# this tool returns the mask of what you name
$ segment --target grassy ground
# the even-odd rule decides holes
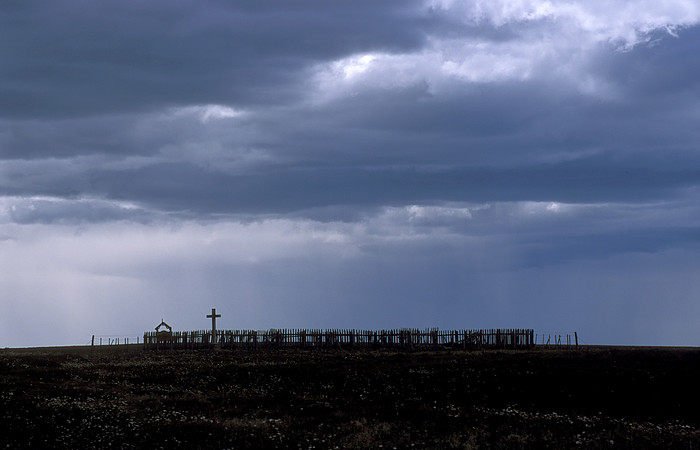
[[[21,448],[409,448],[700,448],[700,350],[694,349],[626,348],[585,348],[580,350],[482,351],[307,351],[297,350],[144,352],[135,347],[24,349],[0,350],[0,412],[4,431],[0,436],[0,447]]]

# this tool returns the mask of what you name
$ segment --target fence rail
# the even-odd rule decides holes
[[[140,336],[126,335],[119,336],[105,335],[93,335],[91,339],[91,346],[111,346],[120,345],[139,344],[141,343]]]
[[[574,331],[575,332],[563,332],[547,333],[535,334],[534,344],[539,346],[553,348],[566,348],[579,347],[579,338],[578,333]]]
[[[441,330],[435,328],[424,330],[414,329],[370,330],[328,329],[272,329],[263,331],[253,330],[216,330],[216,337],[212,340],[212,332],[204,330],[173,332],[146,332],[143,337],[144,349],[150,350],[167,349],[197,349],[218,347],[234,349],[239,348],[419,348],[451,347],[456,348],[508,348],[519,349],[530,348],[536,345],[534,331],[530,329]]]

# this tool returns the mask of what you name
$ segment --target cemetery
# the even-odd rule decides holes
[[[700,448],[700,389],[697,380],[700,351],[696,348],[665,348],[578,346],[576,341],[539,337],[533,330],[299,330],[233,331],[217,328],[217,320],[223,316],[211,308],[211,330],[180,332],[163,319],[140,343],[98,344],[71,347],[0,349],[0,416],[5,432],[0,435],[1,448],[465,448]]]
[[[145,350],[158,350],[222,348],[234,349],[253,348],[308,348],[369,349],[388,348],[419,349],[442,348],[482,349],[491,348],[525,349],[532,348],[535,344],[535,332],[531,329],[444,330],[440,330],[436,328],[423,330],[415,329],[367,330],[343,329],[274,329],[261,331],[257,330],[217,330],[216,319],[221,317],[213,307],[211,313],[206,316],[212,323],[211,330],[183,331],[173,331],[171,327],[163,321],[153,331],[144,333],[143,346]]]

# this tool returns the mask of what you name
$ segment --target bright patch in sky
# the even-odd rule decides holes
[[[369,54],[351,58],[335,63],[336,69],[343,73],[343,74],[346,79],[354,77],[367,71],[371,63],[378,57],[374,55]]]
[[[203,124],[213,120],[229,119],[242,116],[245,113],[223,105],[210,104],[208,105],[203,105],[189,106],[176,109],[174,114],[175,116],[186,115],[196,115]]]

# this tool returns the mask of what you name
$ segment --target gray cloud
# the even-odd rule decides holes
[[[546,326],[577,327],[606,342],[644,342],[643,330],[660,317],[658,343],[684,343],[699,336],[682,317],[693,317],[689,293],[697,266],[699,158],[698,151],[700,8],[683,0],[612,6],[604,1],[525,2],[483,1],[293,2],[76,2],[5,2],[0,7],[0,280],[11,303],[3,303],[1,339],[11,339],[20,303],[33,312],[89,311],[87,324],[103,319],[115,329],[131,321],[109,305],[123,298],[160,319],[165,311],[180,311],[176,319],[198,329],[186,318],[213,302],[248,314],[239,327],[298,326],[464,326]],[[662,292],[668,307],[664,312],[652,302]],[[597,325],[599,312],[609,318]]]
[[[176,5],[166,2],[109,2],[98,4],[73,1],[48,4],[28,2],[5,11],[0,22],[2,49],[0,53],[7,68],[3,73],[0,100],[3,105],[0,115],[7,117],[68,117],[119,112],[153,110],[164,106],[196,103],[273,104],[299,97],[298,86],[309,63],[370,48],[406,50],[420,46],[424,35],[413,26],[419,19],[398,2],[364,3],[361,14],[354,13],[357,3],[337,2],[321,5],[316,2],[297,2],[293,5],[265,3],[232,5],[221,2],[184,2]]]

